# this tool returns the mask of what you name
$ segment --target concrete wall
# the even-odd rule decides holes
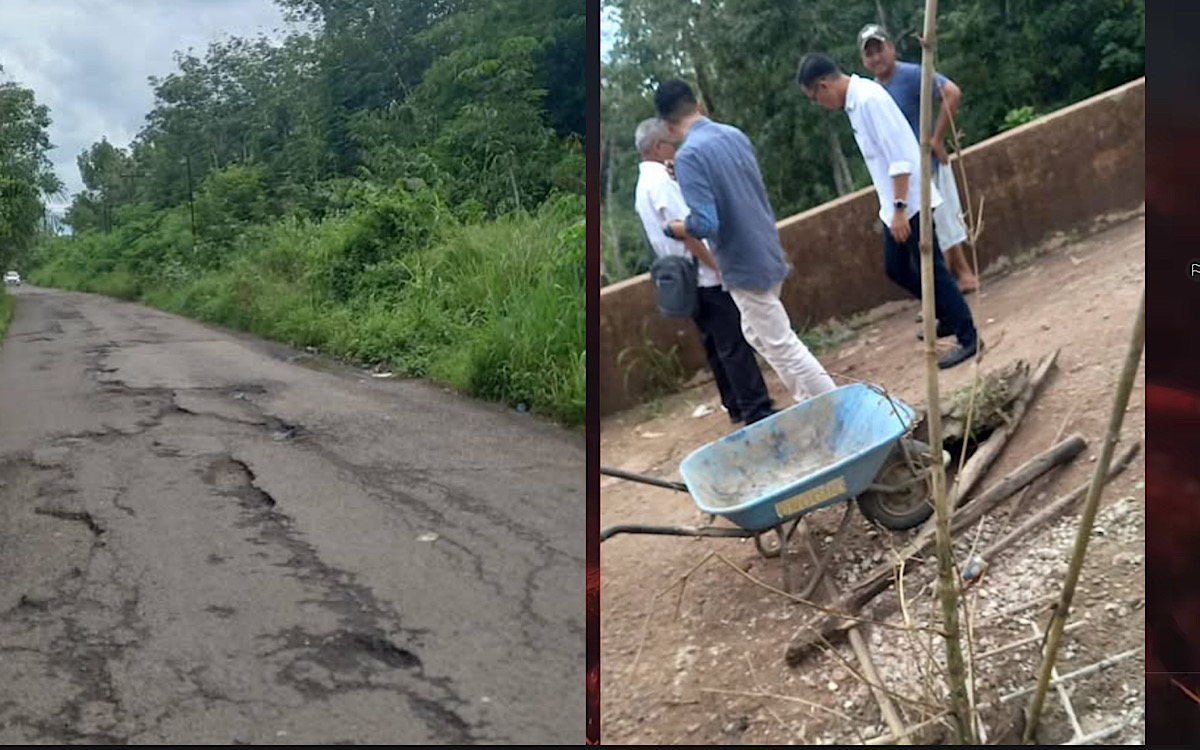
[[[981,270],[1003,255],[1019,255],[1058,231],[1068,230],[1104,213],[1135,208],[1145,200],[1145,81],[1144,77],[973,146],[964,152],[973,206],[984,196],[984,231],[977,249]],[[851,315],[907,296],[884,277],[882,266],[882,229],[877,219],[878,203],[872,188],[868,188],[777,223],[783,247],[795,269],[783,286],[782,298],[796,327]],[[646,391],[652,374],[638,353],[644,345],[665,350],[677,345],[679,359],[689,375],[706,365],[693,323],[658,316],[648,276],[642,275],[601,289],[599,366],[601,381],[601,410],[604,415],[636,405]],[[965,206],[966,196],[960,180],[959,190]],[[631,350],[622,363],[617,362],[625,350]]]

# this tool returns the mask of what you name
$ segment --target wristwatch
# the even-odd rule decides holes
[[[670,223],[668,223],[663,226],[663,232],[668,238],[673,239],[677,239],[674,235]]]
[[[898,210],[906,210],[907,206],[906,201],[902,200],[894,200],[894,207]]]

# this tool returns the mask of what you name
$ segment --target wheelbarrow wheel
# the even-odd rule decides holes
[[[914,474],[907,461],[903,450],[896,450],[875,479],[876,485],[905,486],[900,491],[890,492],[872,489],[860,495],[857,500],[858,506],[865,517],[889,530],[904,531],[917,527],[929,519],[934,511],[929,497],[928,483],[924,481],[913,482]],[[906,440],[909,450],[922,473],[930,468],[930,447],[925,443],[914,440]]]

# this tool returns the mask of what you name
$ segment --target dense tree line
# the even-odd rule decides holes
[[[33,91],[12,80],[0,80],[0,273],[8,269],[31,250],[45,219],[44,205],[46,199],[62,192],[62,183],[53,170],[48,154],[52,146],[49,140],[50,113],[47,107],[38,103]]]
[[[35,281],[131,298],[299,345],[312,346],[407,375],[431,375],[474,394],[578,423],[583,416],[584,373],[585,0],[276,0],[295,23],[284,40],[234,38],[214,43],[202,54],[177,52],[175,70],[150,80],[155,102],[135,140],[126,147],[100,138],[77,158],[84,190],[74,196],[65,217],[74,235],[43,241],[32,259]]]
[[[203,56],[177,52],[177,71],[151,79],[156,101],[140,133],[128,148],[117,148],[102,138],[77,159],[86,189],[71,204],[66,220],[76,232],[109,231],[116,225],[196,199],[200,241],[222,244],[244,224],[296,212],[319,216],[346,206],[345,192],[357,181],[387,186],[400,179],[421,181],[436,190],[464,219],[488,217],[538,205],[553,191],[582,193],[584,178],[583,0],[551,3],[531,0],[279,0],[293,18],[310,21],[315,33],[293,33],[281,43],[237,38],[212,44]]]
[[[855,43],[856,32],[868,22],[881,22],[896,39],[899,58],[919,63],[922,50],[913,36],[922,30],[925,3],[920,0],[745,0],[695,3],[690,0],[603,0],[620,25],[613,51],[602,67],[602,181],[607,200],[603,228],[606,273],[612,281],[645,270],[646,251],[631,205],[637,173],[632,134],[639,120],[653,115],[652,92],[659,79],[680,75],[692,81],[713,117],[743,128],[757,147],[769,195],[780,218],[813,207],[870,182],[854,146],[847,119],[810,107],[794,83],[796,65],[803,51],[821,51],[831,55],[849,71],[864,74]],[[966,146],[1036,117],[1145,74],[1145,0],[944,0],[939,3],[937,68],[960,85],[965,95],[957,123]]]

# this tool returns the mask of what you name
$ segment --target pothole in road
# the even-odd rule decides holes
[[[402,694],[417,714],[434,728],[466,744],[473,744],[470,726],[453,708],[464,703],[447,679],[426,676],[422,660],[415,652],[392,640],[380,625],[399,622],[398,614],[381,606],[370,589],[357,582],[353,574],[329,566],[320,559],[316,550],[290,527],[290,520],[275,507],[275,499],[256,486],[257,476],[246,463],[226,454],[213,458],[202,472],[203,480],[223,495],[238,498],[250,514],[239,526],[259,526],[259,535],[252,543],[269,544],[290,553],[285,561],[262,550],[253,554],[294,571],[291,575],[321,590],[314,601],[337,615],[342,627],[334,632],[317,635],[295,626],[268,637],[280,643],[274,654],[293,652],[279,673],[279,679],[309,697],[319,698],[360,689],[389,689]],[[404,628],[405,637],[417,639],[426,632],[419,628]],[[401,682],[382,677],[389,674],[405,676]],[[210,555],[209,564],[221,564],[224,559]],[[420,684],[405,684],[414,677]]]
[[[273,653],[296,653],[279,674],[282,680],[291,684],[303,693],[315,697],[325,697],[341,691],[357,689],[373,682],[369,676],[384,667],[406,671],[423,668],[420,658],[407,649],[396,645],[381,632],[371,631],[341,630],[323,635],[312,634],[299,627],[291,627],[273,636],[282,643]]]
[[[275,418],[266,417],[266,427],[270,432],[272,439],[278,442],[300,439],[306,436],[302,427],[284,422]]]
[[[222,619],[229,619],[233,617],[236,612],[235,607],[216,605],[209,605],[205,610],[211,613]]]
[[[275,499],[254,485],[254,474],[247,464],[226,454],[213,462],[202,472],[202,480],[225,495],[237,497],[247,510],[265,510],[274,508],[276,504]]]
[[[253,384],[239,384],[218,388],[219,392],[223,393],[236,400],[248,400],[252,396],[257,396],[266,395],[268,392],[267,388],[261,385]]]
[[[285,634],[285,641],[290,648],[305,648],[313,650],[311,660],[331,671],[340,672],[352,672],[364,666],[362,658],[367,657],[388,667],[408,670],[422,667],[422,662],[416,654],[393,643],[381,633],[353,631],[340,631],[323,636],[317,636],[295,629]]]

